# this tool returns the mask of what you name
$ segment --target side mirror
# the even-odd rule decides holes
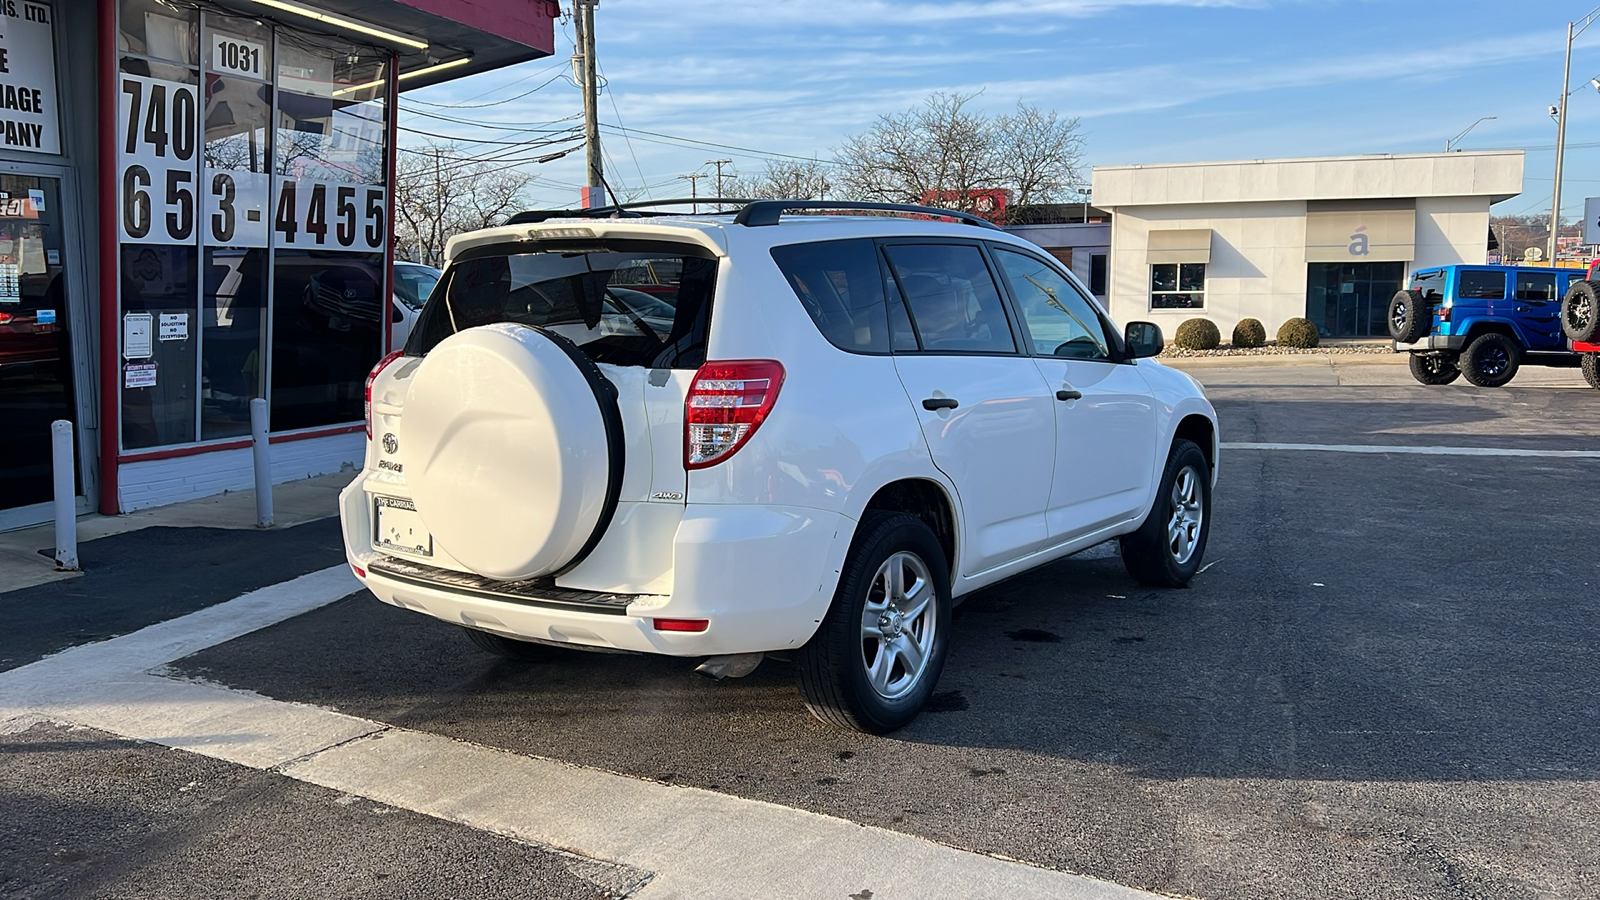
[[[1130,359],[1154,357],[1160,354],[1164,348],[1164,337],[1158,325],[1148,322],[1129,322],[1125,329],[1124,336],[1127,353]]]

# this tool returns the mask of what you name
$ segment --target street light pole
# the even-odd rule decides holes
[[[1570,94],[1570,69],[1573,40],[1600,17],[1600,7],[1596,7],[1580,20],[1568,23],[1562,91],[1557,116],[1558,133],[1556,147],[1552,208],[1548,254],[1553,268],[1555,266],[1560,216],[1566,123],[1567,101]]]
[[[1450,152],[1453,146],[1463,138],[1479,124],[1484,121],[1497,119],[1497,116],[1485,116],[1478,119],[1461,132],[1446,141],[1446,152]]]

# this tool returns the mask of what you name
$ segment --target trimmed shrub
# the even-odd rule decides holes
[[[1278,345],[1295,348],[1314,348],[1318,346],[1320,341],[1320,333],[1316,326],[1307,319],[1302,317],[1297,317],[1286,320],[1278,331],[1277,338]]]
[[[1218,328],[1210,319],[1200,318],[1192,318],[1181,323],[1176,330],[1173,341],[1175,347],[1186,350],[1214,350],[1220,346],[1221,336]]]
[[[1259,348],[1264,346],[1266,342],[1266,332],[1264,326],[1259,320],[1252,318],[1245,318],[1236,325],[1233,331],[1231,339],[1232,346],[1239,348]]]

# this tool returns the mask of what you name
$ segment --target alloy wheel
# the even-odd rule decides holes
[[[891,700],[905,696],[918,686],[927,670],[933,650],[937,621],[936,591],[926,563],[914,553],[901,551],[893,554],[881,565],[873,578],[863,609],[861,625],[862,662],[869,684],[879,696]]]
[[[1193,467],[1185,466],[1174,480],[1171,495],[1171,514],[1167,530],[1168,548],[1174,560],[1180,565],[1186,564],[1193,555],[1198,543],[1204,516],[1201,476]]]

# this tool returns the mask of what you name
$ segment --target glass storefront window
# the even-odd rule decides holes
[[[273,429],[280,431],[338,424],[362,420],[366,375],[379,360],[389,304],[383,295],[384,255],[306,250],[277,250],[274,271],[271,411]]]
[[[123,329],[123,447],[132,450],[248,435],[250,399],[270,397],[272,432],[360,422],[364,377],[381,353],[390,300],[385,284],[387,257],[387,96],[393,72],[390,52],[225,12],[166,0],[120,0],[119,206]]]
[[[196,439],[196,342],[193,337],[197,294],[195,282],[197,247],[179,245],[123,244],[120,263],[123,318],[123,364],[122,417],[124,446],[130,449],[191,442]]]
[[[199,13],[193,5],[155,0],[124,0],[120,5],[119,28],[119,52],[189,65],[198,65]]]

